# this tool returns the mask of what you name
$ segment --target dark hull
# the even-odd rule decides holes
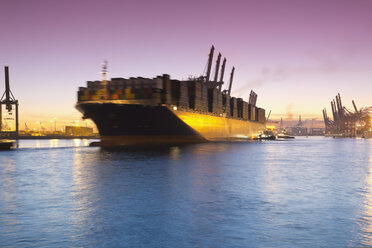
[[[292,136],[279,136],[276,138],[281,139],[293,139],[296,137]]]
[[[142,101],[91,101],[76,104],[76,108],[83,113],[84,118],[88,118],[94,121],[100,133],[101,141],[92,145],[101,146],[114,146],[145,145],[197,143],[216,140],[247,139],[254,139],[265,127],[265,123],[263,123],[235,118],[230,118],[188,109],[177,109],[176,107],[167,105],[157,105]]]
[[[85,118],[89,118],[94,121],[99,131],[101,138],[101,142],[96,145],[103,146],[132,145],[174,143],[186,143],[205,142],[206,140],[198,133],[179,118],[169,109],[165,106],[147,106],[135,104],[91,103],[77,104],[77,109],[83,113]]]
[[[258,137],[254,140],[276,140],[276,137],[273,135],[269,136],[263,137]]]
[[[0,150],[9,150],[13,147],[14,143],[13,141],[1,141],[0,139]]]

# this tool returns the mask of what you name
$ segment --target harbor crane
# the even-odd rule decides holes
[[[11,90],[10,91],[9,74],[9,70],[8,66],[4,66],[5,74],[5,91],[2,96],[0,100],[0,136],[13,137],[17,137],[19,132],[18,108],[18,100],[16,100]],[[12,125],[8,125],[8,121],[15,122],[15,130]],[[5,109],[3,109],[3,106],[5,106]],[[14,114],[14,110],[15,112],[15,117]]]
[[[354,100],[352,100],[354,111],[348,109],[342,105],[341,97],[339,93],[338,93],[335,98],[331,101],[331,105],[333,120],[327,115],[326,107],[322,110],[325,127],[325,133],[329,135],[351,137],[362,136],[371,129],[370,115],[372,107],[369,107],[358,109],[356,105]]]

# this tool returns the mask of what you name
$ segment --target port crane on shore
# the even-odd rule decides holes
[[[2,96],[0,100],[0,136],[11,137],[17,137],[19,132],[18,108],[18,102],[10,89],[9,76],[9,70],[8,66],[4,66],[5,74],[5,91]],[[12,126],[7,123],[8,121],[15,122],[15,127],[9,127]],[[5,106],[5,109],[3,109],[3,106]]]
[[[370,132],[371,126],[371,122],[370,113],[372,113],[372,107],[366,107],[358,109],[356,105],[354,100],[352,100],[354,111],[350,110],[344,106],[342,104],[340,93],[338,93],[335,98],[331,101],[331,105],[333,120],[328,117],[326,108],[323,109],[323,116],[325,127],[325,133],[329,135],[342,136],[351,137],[360,136],[364,136],[366,132]]]

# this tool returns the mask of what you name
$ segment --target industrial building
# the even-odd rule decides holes
[[[93,136],[93,128],[88,127],[74,126],[66,126],[66,130],[65,135],[70,136]]]

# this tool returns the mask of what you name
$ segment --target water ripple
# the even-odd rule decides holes
[[[0,246],[5,247],[359,247],[372,246],[372,140],[362,139],[335,139],[319,137],[275,142],[221,142],[175,147],[165,147],[157,149],[104,150],[87,147],[88,142],[60,141],[27,141],[19,143],[20,148],[13,151],[0,153]]]

